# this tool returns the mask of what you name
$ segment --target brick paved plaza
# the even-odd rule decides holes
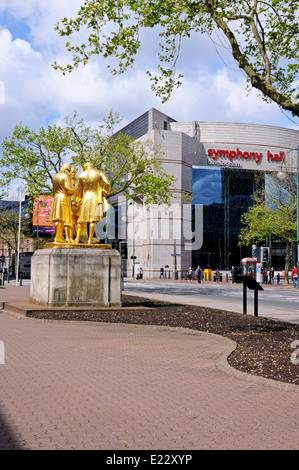
[[[39,320],[3,311],[0,315],[0,339],[5,347],[5,363],[0,365],[1,396],[0,401],[0,449],[50,449],[140,450],[255,449],[299,449],[298,411],[299,401],[298,388],[253,377],[236,371],[227,366],[226,357],[236,347],[230,340],[206,333],[163,327]],[[16,287],[12,285],[1,289],[0,300],[26,299],[29,291],[28,286]]]

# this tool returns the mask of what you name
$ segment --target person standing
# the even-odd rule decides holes
[[[191,266],[190,266],[187,273],[188,277],[188,280],[191,281],[192,279],[192,271],[193,273]]]
[[[196,270],[196,275],[198,283],[201,283],[201,274],[202,272],[200,266],[198,266]]]
[[[274,269],[273,266],[270,270],[269,275],[269,284],[273,285],[274,283]]]
[[[267,284],[268,282],[268,277],[267,270],[265,267],[263,270],[263,284]]]
[[[163,280],[164,278],[164,269],[162,266],[160,269],[160,280],[162,276]]]
[[[220,273],[218,267],[215,273],[215,279],[217,283],[220,281]]]
[[[298,271],[296,266],[294,266],[292,272],[293,283],[294,287],[297,287],[298,283],[298,278],[297,280],[298,275]]]
[[[233,265],[231,270],[232,280],[232,284],[236,284],[236,270],[234,266]]]

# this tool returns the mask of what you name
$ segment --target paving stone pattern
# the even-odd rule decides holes
[[[0,340],[5,348],[5,363],[0,365],[0,449],[53,449],[127,450],[274,449],[299,449],[299,432],[298,423],[299,389],[279,388],[284,385],[238,372],[228,366],[226,359],[235,346],[230,340],[206,333],[163,327],[39,320],[0,310]],[[25,283],[21,288],[10,284],[0,288],[0,301],[29,301],[29,286]]]
[[[299,449],[298,415],[299,395],[296,391],[287,391],[246,380],[247,376],[236,377],[217,368],[217,360],[232,346],[227,339],[205,333],[162,327],[91,323],[48,321],[27,318],[16,314],[0,313],[0,339],[5,344],[5,364],[0,365],[1,398],[0,403],[0,449],[48,449],[159,450],[232,449]]]

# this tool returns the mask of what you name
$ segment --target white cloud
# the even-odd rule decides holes
[[[28,61],[32,61],[32,64],[39,60],[41,56],[38,52],[34,51],[31,46],[27,41],[18,38],[13,40],[10,32],[6,29],[2,29],[0,32],[0,58],[2,69],[2,73],[8,78],[13,76],[13,73],[19,73],[20,68],[28,67],[29,63]]]
[[[261,100],[253,90],[248,97],[245,90],[246,81],[241,72],[234,72],[222,65],[212,44],[207,38],[193,35],[191,40],[184,43],[179,65],[184,76],[182,87],[175,91],[169,101],[163,105],[150,89],[150,83],[145,71],[155,63],[154,49],[151,32],[144,36],[145,41],[140,55],[134,68],[122,76],[113,76],[107,70],[105,60],[95,56],[89,65],[64,76],[50,66],[55,60],[59,63],[71,61],[71,57],[64,48],[65,41],[53,29],[54,24],[65,16],[74,16],[83,0],[52,0],[48,2],[37,0],[1,0],[0,13],[7,12],[14,18],[20,29],[9,26],[10,32],[4,25],[0,31],[0,58],[1,64],[0,85],[0,102],[5,89],[5,102],[0,109],[0,141],[12,132],[15,125],[20,121],[34,128],[39,128],[52,119],[61,120],[67,115],[72,115],[75,110],[89,123],[97,122],[107,115],[111,108],[124,117],[123,126],[153,106],[177,120],[230,121],[266,123],[274,125],[292,125],[284,117],[276,105],[268,105]],[[26,35],[19,34],[22,24],[26,25],[27,31]]]
[[[197,70],[197,75],[194,73],[191,81],[186,75],[182,86],[174,92],[171,100],[163,106],[157,107],[168,114],[175,119],[189,121],[193,120],[204,121],[213,121],[244,122],[262,124],[280,125],[284,117],[278,107],[275,103],[267,104],[258,97],[258,93],[254,89],[248,93],[245,89],[246,81],[242,73],[238,72],[233,72],[226,68],[221,68],[212,73],[207,68],[203,67]]]

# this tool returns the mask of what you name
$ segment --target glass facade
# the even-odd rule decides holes
[[[238,236],[242,227],[240,219],[242,215],[253,204],[252,195],[255,190],[257,171],[238,169],[223,167],[206,167],[194,166],[192,171],[193,213],[196,204],[203,204],[203,244],[201,249],[193,251],[192,265],[195,266],[199,265],[203,268],[226,270],[230,270],[232,265],[241,266],[241,259],[251,255],[251,248],[238,247]]]

